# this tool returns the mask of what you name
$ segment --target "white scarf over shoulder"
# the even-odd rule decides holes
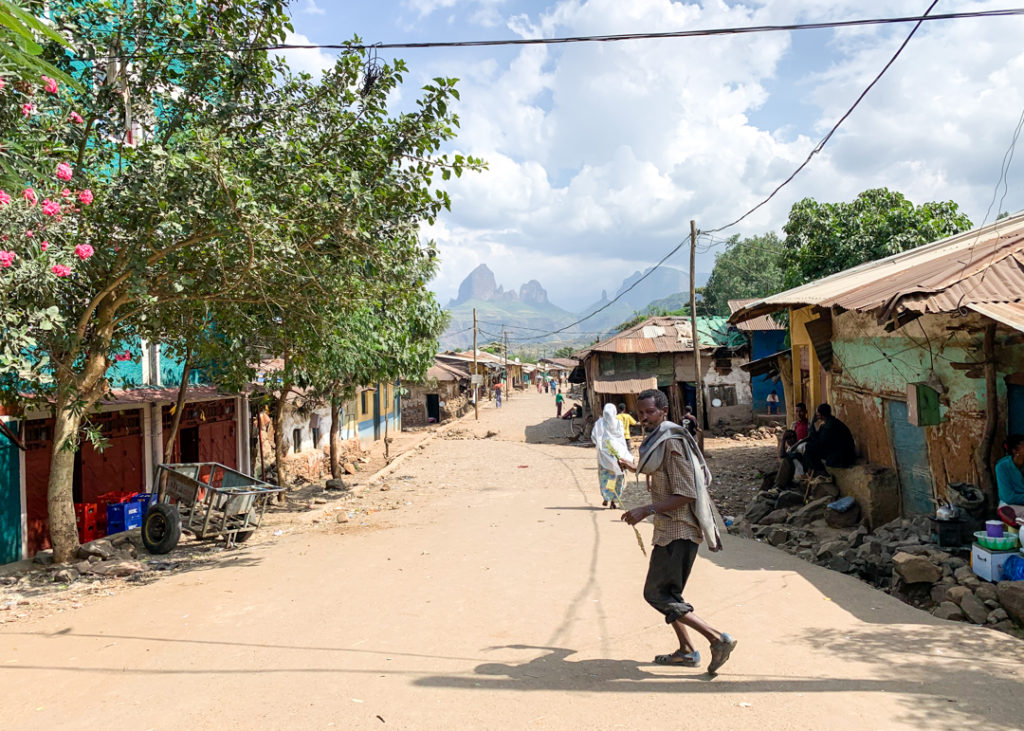
[[[694,511],[709,550],[718,551],[722,549],[720,526],[724,527],[721,517],[708,492],[708,488],[712,480],[711,474],[694,438],[687,429],[669,421],[665,421],[656,429],[647,435],[639,449],[640,455],[637,471],[649,475],[661,469],[669,441],[676,441],[682,448],[682,454],[689,462],[694,472],[694,481],[696,492]]]

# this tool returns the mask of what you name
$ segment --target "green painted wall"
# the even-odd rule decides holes
[[[21,507],[19,453],[18,448],[0,433],[0,565],[21,559]],[[17,423],[7,422],[13,431],[17,430]]]

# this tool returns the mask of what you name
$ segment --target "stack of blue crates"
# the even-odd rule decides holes
[[[143,519],[149,507],[156,502],[157,494],[145,492],[141,492],[131,498],[131,502],[136,503],[140,506],[141,514]]]
[[[107,504],[107,534],[110,535],[135,528],[141,527],[143,510],[138,502]]]

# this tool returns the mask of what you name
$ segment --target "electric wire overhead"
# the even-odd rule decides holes
[[[565,44],[694,38],[780,32],[833,29],[912,23],[919,25],[925,21],[1000,18],[1024,15],[1024,8],[1008,8],[998,10],[958,12],[930,15],[856,19],[852,20],[774,25],[740,26],[660,32],[540,38],[502,39],[469,41],[366,43],[351,42],[320,44],[315,43],[301,44],[281,43],[275,44],[230,46],[218,40],[201,40],[208,47],[176,51],[161,50],[164,55],[179,56],[196,56],[221,53],[236,53],[252,51],[323,50],[352,51],[368,51],[411,49],[460,48]],[[133,53],[101,56],[96,60],[133,60],[146,55],[137,51]],[[199,39],[185,39],[192,44]]]
[[[831,138],[898,58],[926,19],[939,17],[928,15],[937,4],[939,0],[933,0],[924,14],[920,17],[903,42],[885,65],[861,93],[854,102],[811,151],[803,162],[765,198],[732,222],[720,227],[707,230],[705,233],[715,233],[723,231],[738,224],[770,201],[808,165],[814,156],[821,152]]]
[[[819,142],[803,162],[764,199],[735,220],[723,226],[698,232],[698,235],[708,236],[725,230],[734,226],[766,204],[798,175],[822,149],[870,91],[891,67],[904,50],[925,20],[933,20],[946,18],[954,14],[930,15],[931,11],[937,4],[939,0],[933,0],[923,15],[907,19],[903,22],[915,22],[915,25],[890,59],[860,94],[854,102]],[[610,306],[622,296],[639,284],[659,268],[684,245],[685,241],[676,246],[632,285],[603,306],[565,327],[518,341],[540,340],[562,332],[591,318]],[[992,11],[1012,15],[1024,15],[1024,8],[1004,11]],[[824,27],[842,27],[829,24],[818,24]],[[854,23],[857,21],[841,21],[841,23]],[[713,243],[706,248],[712,248]]]

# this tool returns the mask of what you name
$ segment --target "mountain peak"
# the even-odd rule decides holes
[[[449,308],[457,306],[470,300],[489,301],[521,302],[533,305],[549,305],[547,292],[537,280],[531,280],[521,286],[518,292],[514,289],[505,290],[503,286],[497,284],[493,273],[486,264],[480,264],[463,280],[459,287],[458,296],[449,303]]]

